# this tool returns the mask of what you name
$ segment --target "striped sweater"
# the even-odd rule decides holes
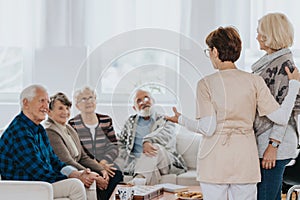
[[[98,120],[98,124],[95,131],[95,138],[93,139],[89,128],[85,126],[85,125],[80,114],[69,120],[69,123],[77,132],[81,142],[85,150],[89,156],[98,160],[99,161],[103,159],[111,163],[113,162],[118,155],[117,141],[113,127],[112,120],[109,116],[96,113]]]

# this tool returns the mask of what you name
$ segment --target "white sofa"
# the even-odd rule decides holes
[[[200,144],[202,137],[200,134],[198,134],[191,132],[184,128],[180,127],[178,127],[178,132],[176,137],[177,141],[177,149],[178,153],[182,155],[187,165],[188,169],[188,171],[184,173],[179,175],[173,174],[163,175],[161,180],[160,183],[172,183],[182,185],[190,186],[199,185],[199,183],[196,179],[196,165],[197,155]],[[132,178],[132,176],[125,176],[124,178],[124,182],[129,182]]]

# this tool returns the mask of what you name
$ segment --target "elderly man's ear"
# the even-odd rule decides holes
[[[28,99],[24,98],[23,101],[23,107],[29,106],[28,105],[28,101],[29,103]]]

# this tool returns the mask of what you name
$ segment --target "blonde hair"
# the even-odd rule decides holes
[[[292,46],[294,38],[294,33],[293,26],[287,17],[287,16],[281,13],[269,13],[261,18],[258,22],[258,30],[257,28],[258,33],[262,35],[262,42],[264,42],[265,46],[275,50],[278,50]]]

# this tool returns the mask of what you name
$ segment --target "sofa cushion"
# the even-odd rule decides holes
[[[177,176],[177,183],[178,185],[182,185],[191,186],[200,185],[199,180],[198,182],[196,178],[197,176],[196,170],[189,170],[185,173],[181,174]]]
[[[160,183],[171,183],[176,184],[177,182],[177,175],[175,174],[166,174],[168,175],[163,175],[160,181]]]
[[[181,127],[178,129],[177,138],[177,150],[183,157],[189,169],[196,169],[196,163],[198,151],[202,137],[201,135],[190,131],[183,127]]]

